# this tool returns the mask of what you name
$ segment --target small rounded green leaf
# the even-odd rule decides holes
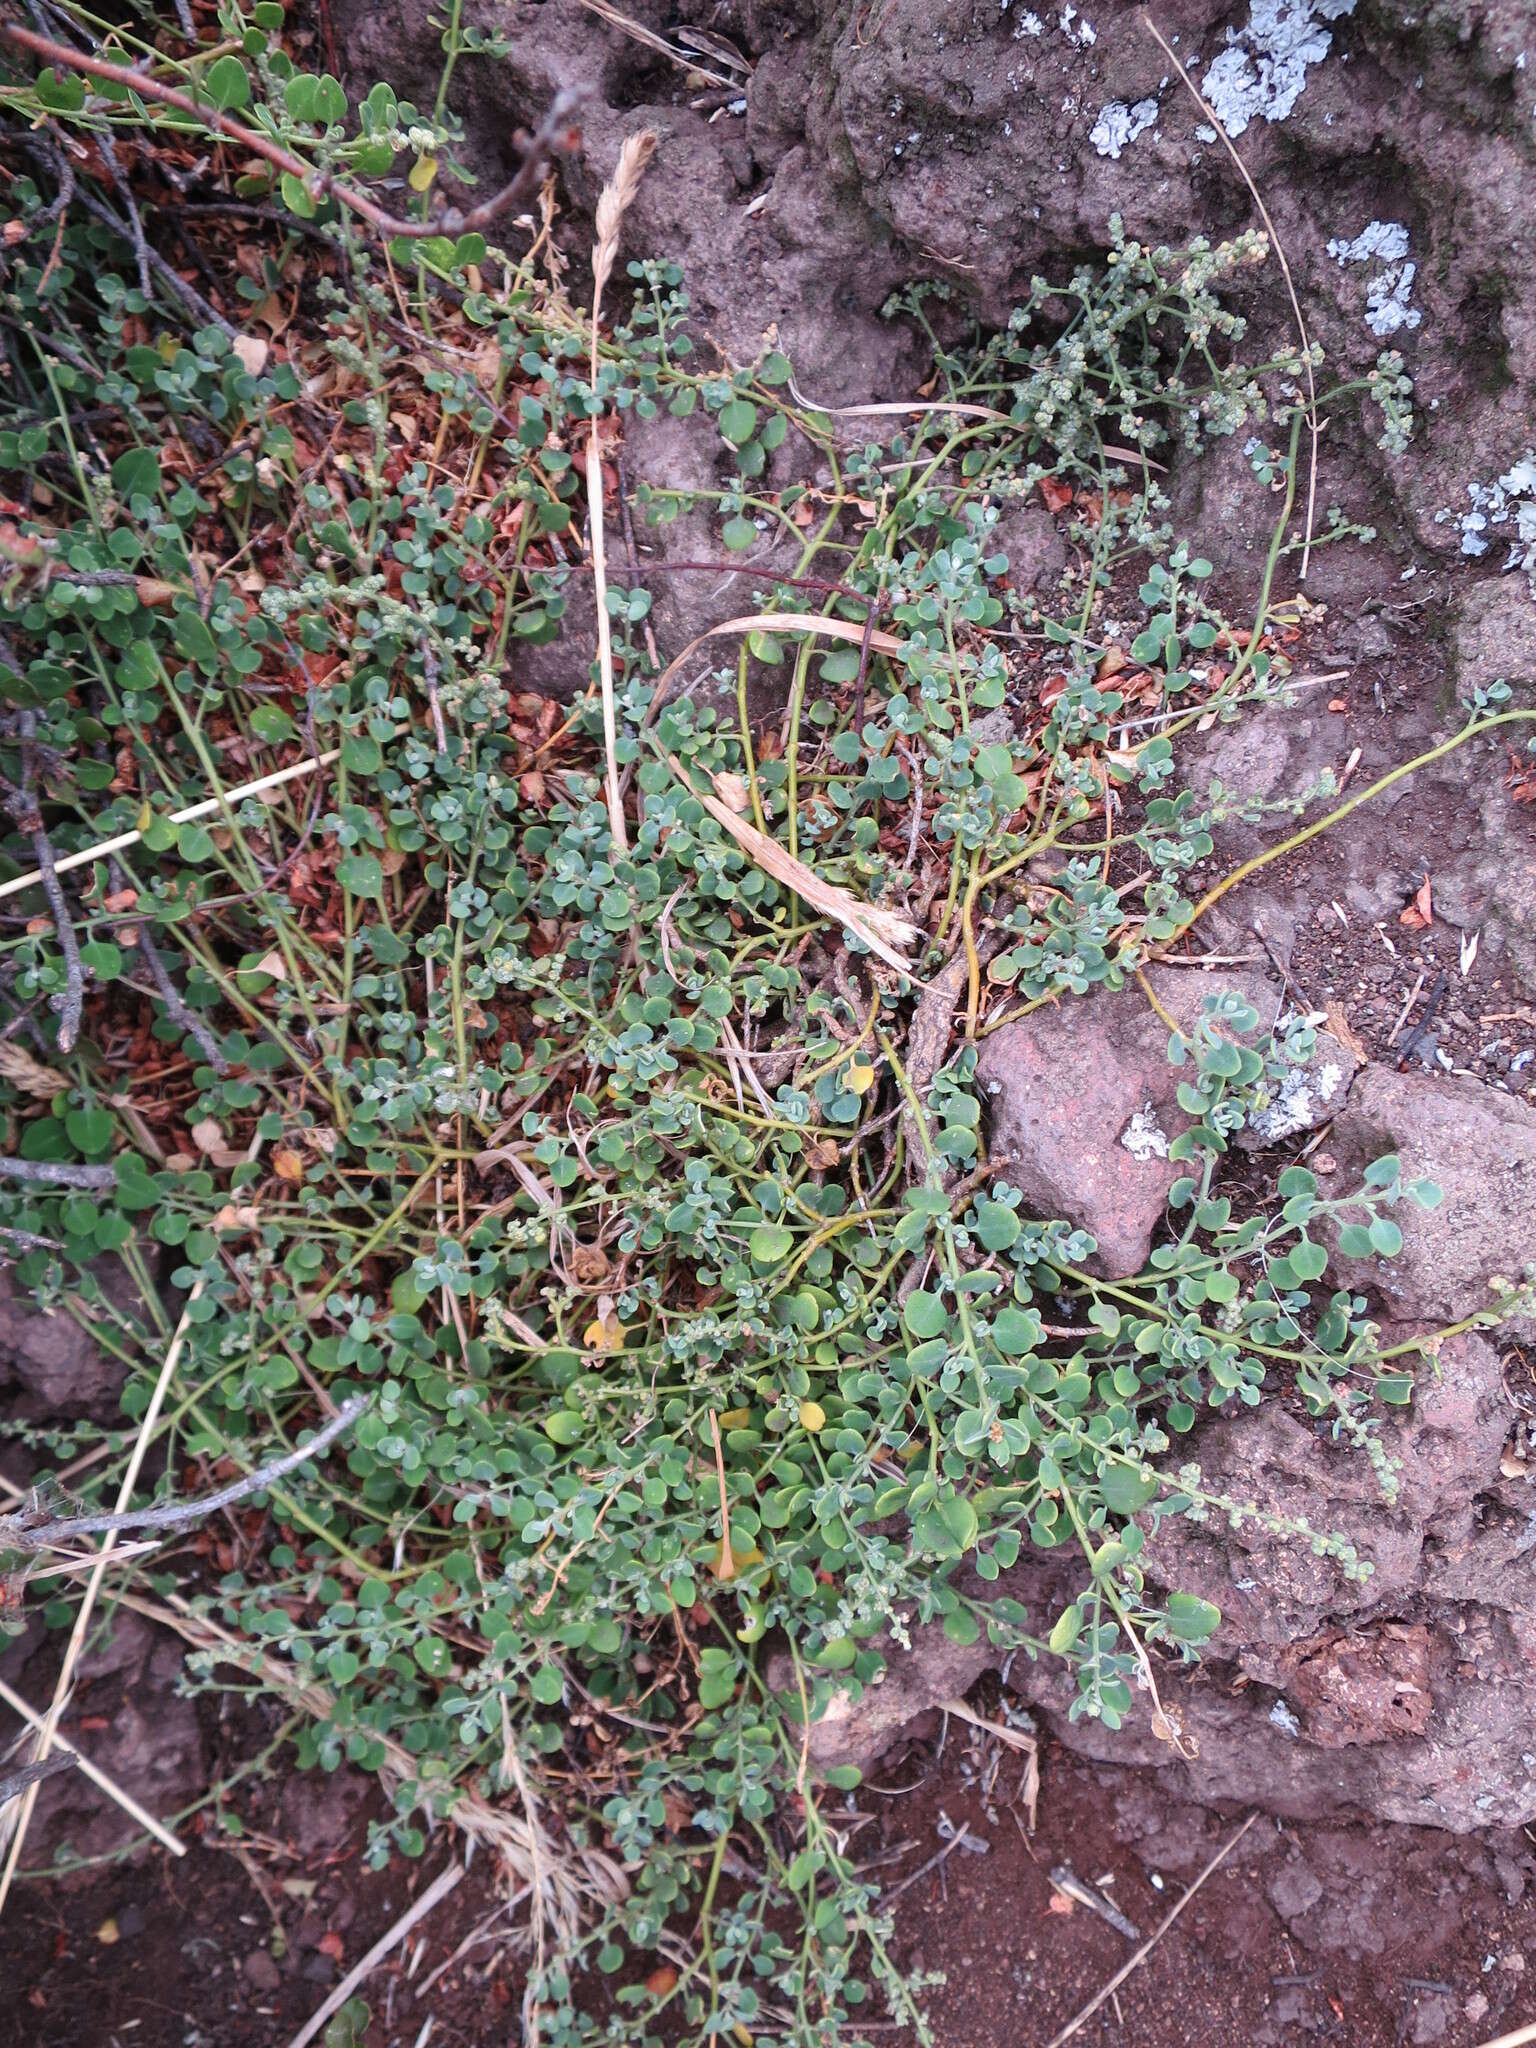
[[[791,1251],[794,1241],[792,1232],[784,1226],[763,1223],[754,1227],[749,1237],[749,1252],[752,1263],[760,1267],[769,1267],[781,1263]]]
[[[908,1299],[902,1310],[903,1319],[910,1334],[921,1341],[938,1337],[947,1327],[949,1316],[939,1295],[917,1289]]]
[[[750,439],[756,426],[757,414],[756,407],[748,400],[737,398],[726,404],[718,416],[720,430],[725,439],[738,448]]]
[[[244,107],[250,103],[251,95],[249,80],[243,64],[233,54],[227,54],[215,60],[204,75],[202,82],[204,90],[215,106],[224,112]]]
[[[1008,1249],[1019,1237],[1022,1226],[1017,1212],[1003,1203],[987,1199],[978,1205],[976,1232],[982,1244],[988,1251],[998,1252]]]

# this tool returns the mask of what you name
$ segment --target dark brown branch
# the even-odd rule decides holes
[[[78,1760],[72,1751],[59,1751],[40,1761],[31,1763],[0,1775],[0,1808],[32,1785],[61,1772],[74,1769]]]
[[[138,945],[172,1021],[185,1033],[193,1038],[216,1073],[222,1077],[230,1074],[230,1069],[208,1025],[191,1011],[175,986],[146,924],[140,924],[138,932]],[[131,886],[121,865],[115,860],[109,864],[115,887],[121,889]]]
[[[141,288],[146,302],[153,301],[153,286],[150,274],[151,254],[141,219],[127,180],[123,174],[111,136],[104,134],[98,137],[98,143],[109,169],[113,184],[122,202],[128,218]]]
[[[0,1516],[0,1548],[29,1552],[50,1548],[84,1535],[146,1529],[171,1529],[194,1522],[266,1489],[326,1451],[372,1403],[371,1393],[350,1397],[308,1443],[222,1489],[195,1499],[137,1512],[80,1516],[62,1520],[32,1520],[25,1509],[16,1515]]]
[[[240,332],[157,251],[142,240],[142,227],[133,228],[102,201],[83,190],[77,195],[86,210],[135,245],[136,251],[145,257],[151,270],[202,319],[218,328],[230,339],[237,339]]]
[[[65,988],[59,1009],[58,1050],[68,1054],[77,1041],[83,1003],[83,967],[75,934],[72,915],[56,870],[54,853],[43,824],[35,793],[35,715],[29,708],[19,714],[19,732],[21,743],[20,827],[30,835],[45,895],[53,917],[65,967]]]
[[[355,187],[337,179],[223,112],[143,72],[83,53],[12,23],[0,23],[0,37],[54,65],[123,85],[141,97],[175,108],[299,180],[314,200],[332,196],[384,235],[416,239],[483,228],[533,193],[545,159],[575,146],[574,115],[584,95],[574,91],[559,91],[529,144],[524,160],[513,179],[483,203],[466,212],[450,207],[434,220],[408,220],[392,215]]]

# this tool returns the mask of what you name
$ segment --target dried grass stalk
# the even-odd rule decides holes
[[[95,1556],[65,1649],[52,1700],[34,1737],[34,1760],[42,1762],[49,1756],[89,1634],[91,1617],[117,1540],[117,1531],[109,1531]],[[206,1284],[200,1279],[192,1287],[164,1358],[148,1404],[143,1414],[118,1494],[116,1513],[121,1514],[127,1510],[169,1386],[173,1379],[191,1322],[192,1311]],[[35,1783],[24,1791],[14,1812],[7,1807],[4,1824],[7,1848],[4,1867],[0,1874],[0,1912],[4,1907],[12,1886],[36,1802],[38,1787]]]
[[[628,850],[616,755],[616,717],[611,632],[607,604],[602,472],[598,417],[595,413],[589,425],[586,478],[589,513],[589,540],[596,600],[598,651],[606,773],[605,789],[612,839],[620,853]],[[590,379],[595,393],[598,376],[599,325],[602,296],[616,258],[622,217],[633,200],[658,141],[654,131],[641,130],[624,140],[613,177],[601,192],[596,214],[597,237],[593,249],[594,279],[590,335]]]
[[[919,927],[895,912],[863,902],[842,886],[828,883],[776,841],[741,818],[717,792],[694,789],[676,757],[668,755],[668,763],[676,774],[756,864],[831,920],[853,932],[872,952],[908,979],[917,979],[905,954],[920,938]]]
[[[667,703],[667,686],[704,642],[712,638],[754,632],[800,632],[817,634],[862,647],[866,641],[866,627],[862,623],[831,615],[794,612],[764,612],[734,617],[709,628],[686,645],[657,679],[648,715],[653,716]],[[901,656],[909,643],[881,629],[868,630],[867,643],[872,652],[892,656]]]
[[[498,1858],[518,1886],[530,1886],[538,1912],[560,1945],[574,1941],[589,1906],[616,1902],[626,1896],[630,1886],[620,1867],[598,1849],[571,1845],[562,1858],[542,1828],[531,1798],[525,1797],[521,1813],[469,1793],[458,1793],[443,1817]],[[319,1720],[330,1718],[336,1703],[329,1689],[199,1614],[175,1594],[166,1604],[125,1593],[122,1604],[175,1631],[195,1649],[248,1672],[288,1704]],[[378,1773],[386,1792],[421,1783],[418,1762],[389,1737],[380,1737],[385,1759]]]
[[[0,1042],[0,1078],[19,1088],[23,1093],[41,1100],[50,1100],[71,1085],[67,1077],[39,1062],[21,1046],[12,1042]]]

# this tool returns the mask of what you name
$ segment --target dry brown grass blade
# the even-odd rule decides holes
[[[627,852],[628,846],[616,756],[617,734],[611,631],[607,602],[603,492],[599,418],[595,413],[589,425],[586,478],[589,515],[589,542],[596,601],[598,651],[605,758],[605,787],[611,834],[618,851]],[[657,144],[655,133],[642,129],[624,140],[613,177],[600,194],[595,220],[596,238],[593,249],[594,278],[590,333],[590,378],[595,391],[599,366],[599,327],[602,296],[617,254],[621,219],[633,200]]]
[[[719,623],[691,640],[657,677],[648,717],[661,709],[667,700],[665,688],[708,639],[754,632],[808,632],[832,638],[860,647],[865,644],[866,627],[861,623],[823,614],[778,612],[743,615]],[[868,645],[873,652],[897,657],[905,652],[908,643],[877,628],[868,634]]]
[[[19,1088],[24,1093],[40,1100],[49,1100],[70,1086],[69,1078],[39,1062],[21,1046],[13,1042],[2,1042],[0,1046],[0,1078]]]
[[[1207,1863],[1153,1933],[1075,2017],[1052,2038],[1047,2048],[1060,2048],[1081,2029],[1092,2015],[1139,1966],[1177,1920],[1191,1900],[1236,1847],[1260,1816],[1256,1812],[1251,1814]]]
[[[695,789],[677,758],[666,756],[675,775],[698,798],[755,863],[829,919],[853,932],[871,951],[897,971],[922,986],[904,953],[922,936],[917,926],[892,911],[865,903],[840,885],[828,883],[780,844],[740,817],[716,792]]]
[[[49,1756],[88,1636],[92,1613],[117,1540],[115,1530],[106,1535],[93,1563],[66,1646],[52,1700],[34,1737],[34,1758],[41,1763]],[[204,1281],[199,1278],[190,1291],[142,1417],[117,1498],[116,1513],[124,1513],[129,1506],[169,1385],[173,1379],[191,1322],[192,1311],[203,1291]],[[27,1787],[11,1825],[6,1858],[0,1877],[0,1912],[8,1898],[36,1802],[38,1786]]]
[[[178,1858],[186,1855],[186,1845],[71,1743],[55,1733],[52,1746],[67,1762],[67,1767],[77,1768],[136,1823]],[[0,1700],[35,1732],[41,1735],[45,1726],[44,1718],[0,1678]],[[51,1757],[43,1760],[42,1770],[55,1759]]]
[[[435,1907],[456,1888],[466,1874],[464,1865],[449,1865],[395,1921],[333,1989],[310,2019],[290,2041],[289,2048],[307,2048],[334,2014],[340,2011],[352,1994],[378,1966]]]
[[[941,413],[954,414],[1024,430],[1009,414],[971,402],[934,400],[926,401],[884,401],[845,406],[828,406],[808,397],[800,391],[791,377],[787,386],[791,395],[804,409],[830,417],[843,418],[882,416],[914,416]],[[1164,466],[1155,462],[1142,451],[1104,442],[1101,447],[1107,456],[1141,465],[1160,474],[1166,473]]]
[[[170,813],[165,821],[173,826],[218,814],[222,809],[255,795],[261,795],[337,761],[340,749],[332,749]],[[136,828],[56,859],[55,872],[61,875],[138,843],[143,834]],[[41,869],[34,869],[0,883],[0,899],[38,884],[43,879]]]
[[[1285,250],[1259,189],[1225,128],[1150,15],[1143,10],[1143,22],[1204,114],[1206,120],[1225,148],[1254,201],[1280,265],[1300,338],[1307,387],[1310,462],[1302,561],[1297,575],[1303,583],[1308,573],[1314,526],[1320,429],[1309,333],[1294,284]]]
[[[743,79],[730,77],[693,58],[689,53],[681,51],[662,37],[610,4],[608,0],[581,0],[581,4],[591,12],[643,45],[666,57],[684,70],[734,93],[743,92],[745,83]]]

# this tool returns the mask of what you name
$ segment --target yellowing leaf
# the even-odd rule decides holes
[[[876,1068],[856,1055],[850,1062],[842,1078],[842,1085],[849,1092],[857,1096],[867,1092],[875,1078]]]
[[[749,1408],[741,1407],[722,1412],[719,1417],[720,1427],[724,1430],[748,1427],[752,1415]]]
[[[421,158],[414,164],[408,176],[408,183],[412,192],[425,193],[431,185],[435,177],[437,169],[437,160],[435,156],[428,155]]]
[[[799,1422],[804,1429],[813,1434],[818,1432],[825,1426],[826,1416],[823,1407],[815,1401],[807,1400],[800,1403],[798,1413]]]
[[[583,1343],[588,1350],[604,1354],[615,1352],[622,1347],[626,1332],[616,1315],[613,1297],[605,1294],[598,1297],[596,1317],[588,1324],[583,1334]]]

